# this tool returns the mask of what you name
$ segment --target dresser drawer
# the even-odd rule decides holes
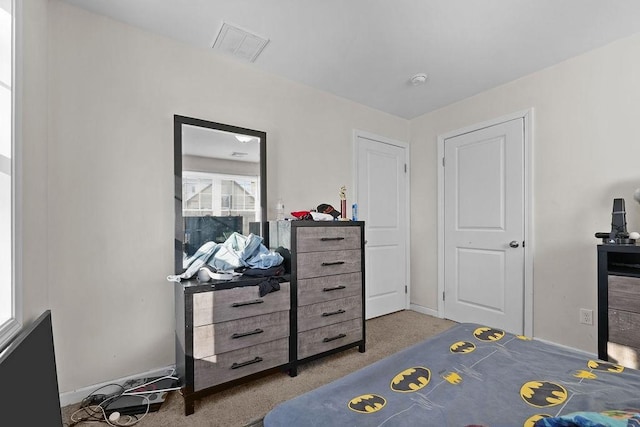
[[[298,335],[298,359],[303,359],[310,356],[326,351],[359,341],[363,338],[362,327],[362,319],[358,318],[347,321],[303,332]]]
[[[271,368],[288,363],[288,337],[254,346],[248,347],[206,358],[194,360],[194,391],[200,390]]]
[[[609,341],[612,342],[628,346],[640,348],[640,334],[637,333],[640,331],[640,314],[620,310],[610,309],[608,310],[609,332]]]
[[[608,361],[619,364],[623,366],[635,369],[640,369],[640,358],[637,356],[640,355],[640,348],[633,347],[612,342],[607,342],[607,351]]]
[[[302,306],[298,308],[298,331],[300,332],[360,317],[362,317],[362,297],[359,295],[341,299],[328,301],[309,305]]]
[[[194,327],[193,342],[193,357],[198,359],[262,343],[289,336],[289,312],[288,310],[224,322]]]
[[[631,312],[640,313],[640,278],[633,277],[615,276],[611,275],[608,279],[608,304],[609,308],[623,310]]]
[[[361,234],[360,227],[336,226],[328,226],[324,227],[303,227],[297,228],[296,241],[296,251],[299,253],[319,251],[341,250],[352,249],[360,249],[361,245]]]
[[[361,260],[362,254],[360,249],[349,250],[314,252],[298,254],[297,259],[297,280],[303,279],[331,275],[350,273],[361,271]]]
[[[290,289],[289,282],[280,283],[280,290],[269,293],[262,297],[259,296],[259,286],[247,286],[215,291],[197,293],[193,295],[193,327],[226,321],[280,311],[289,310],[290,302]]]
[[[298,300],[298,305],[305,305],[353,296],[362,294],[362,272],[352,273],[299,280],[297,292]]]

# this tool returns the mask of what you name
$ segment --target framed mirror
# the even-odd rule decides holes
[[[175,216],[175,274],[184,272],[184,260],[194,254],[201,245],[209,241],[223,243],[234,231],[244,235],[252,233],[261,236],[267,244],[266,155],[266,132],[176,115],[174,121]]]

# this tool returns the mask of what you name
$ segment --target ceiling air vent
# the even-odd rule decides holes
[[[214,50],[229,54],[249,62],[254,62],[255,60],[265,47],[269,40],[228,24],[224,22],[221,28],[212,47]]]

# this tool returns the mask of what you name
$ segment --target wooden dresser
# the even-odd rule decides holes
[[[630,245],[598,245],[598,358],[605,360],[609,360],[631,368],[640,368],[640,246]]]
[[[176,283],[175,289],[176,319],[176,371],[183,382],[182,386],[186,415],[194,413],[194,401],[205,395],[218,391],[235,384],[276,370],[289,368],[290,313],[290,282],[280,283],[280,290],[260,296],[258,284],[265,279],[252,279],[201,283],[195,280]]]
[[[194,413],[194,402],[204,396],[279,370],[286,371],[292,376],[296,376],[299,363],[355,347],[361,352],[365,352],[364,256],[364,222],[350,222],[280,221],[271,225],[274,243],[291,250],[290,273],[281,279],[280,290],[260,296],[258,285],[264,278],[241,278],[230,281],[215,281],[206,283],[190,280],[175,284],[176,338],[176,370],[181,383],[186,415]]]
[[[360,352],[365,352],[364,223],[347,221],[278,221],[270,224],[270,232],[273,239],[271,246],[283,246],[291,251],[292,320],[290,345],[291,375],[296,375],[298,363],[357,346]]]

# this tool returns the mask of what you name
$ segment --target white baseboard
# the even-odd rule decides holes
[[[63,407],[81,402],[86,397],[99,388],[112,384],[122,384],[127,381],[132,379],[163,376],[171,374],[174,370],[174,366],[167,366],[169,367],[160,368],[134,375],[117,379],[71,391],[62,393],[60,395],[60,401],[61,407]]]
[[[410,305],[410,309],[417,312],[435,317],[441,317],[438,315],[438,311],[430,308],[411,303]]]
[[[572,351],[576,352],[581,353],[586,357],[595,359],[599,359],[597,354],[578,349],[568,346],[560,344],[554,342],[539,338],[534,337],[533,339],[547,344],[563,348]]]
[[[544,343],[556,346],[572,351],[578,352],[589,358],[598,359],[598,355],[597,354],[578,349],[543,339],[535,337],[533,339]],[[439,311],[415,304],[410,304],[410,309],[417,312],[439,318],[438,312]]]

